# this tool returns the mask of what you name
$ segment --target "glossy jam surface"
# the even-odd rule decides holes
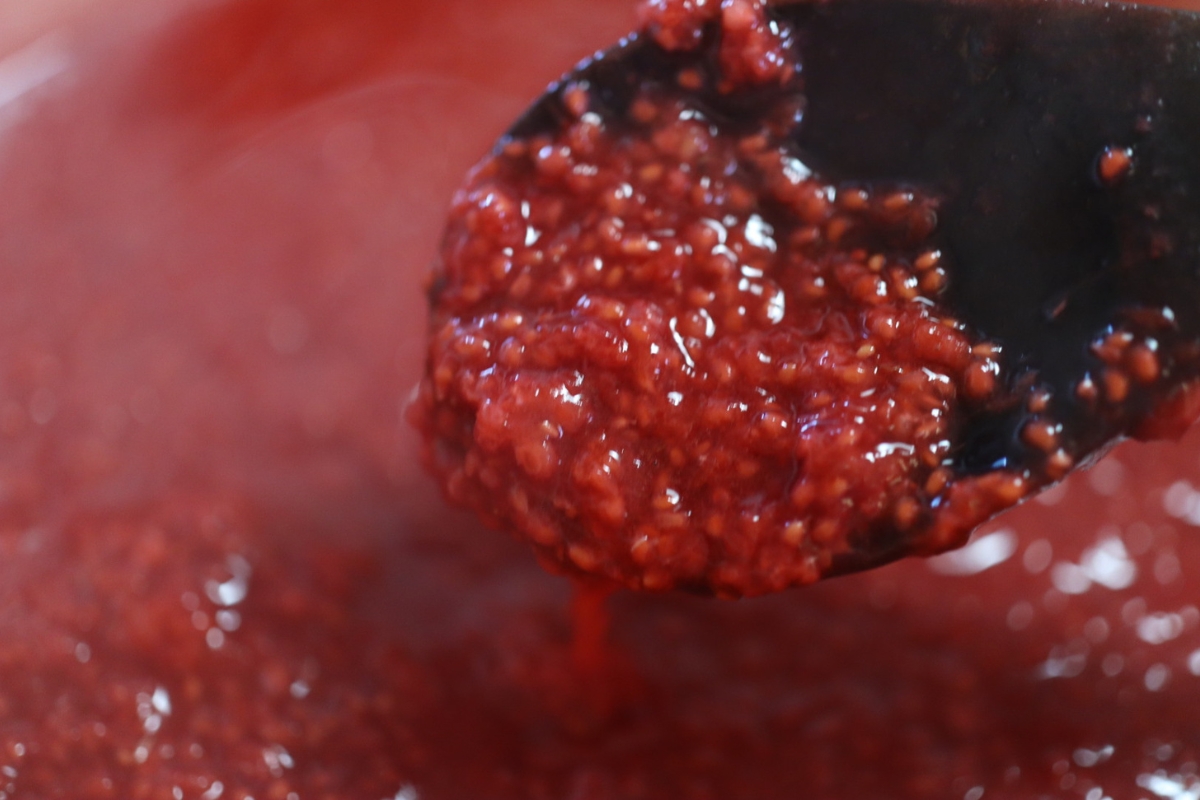
[[[438,230],[459,177],[560,66],[612,40],[631,25],[628,3],[445,3],[395,24],[395,4],[256,1],[176,17],[164,30],[141,31],[144,20],[117,20],[65,49],[67,69],[2,108],[0,261],[0,791],[9,797],[438,799],[815,797],[1160,798],[1186,798],[1199,781],[1200,643],[1194,586],[1200,555],[1200,438],[1118,449],[1111,459],[1009,515],[974,546],[946,560],[908,562],[769,598],[730,604],[672,595],[617,595],[612,602],[612,655],[603,677],[581,678],[572,652],[567,581],[544,574],[525,548],[440,504],[400,409],[424,362],[425,297],[417,290],[436,251]],[[305,81],[283,43],[302,33],[322,45],[324,78]],[[529,28],[555,30],[545,53],[529,47]],[[446,14],[460,27],[446,40]]]

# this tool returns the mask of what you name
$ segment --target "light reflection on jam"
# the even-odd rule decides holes
[[[462,24],[461,41],[424,16],[379,41],[377,60],[356,52],[336,82],[294,83],[266,66],[280,21],[280,4],[258,1],[182,22],[153,44],[101,30],[78,46],[74,78],[47,82],[20,105],[24,120],[5,128],[0,164],[0,787],[7,797],[435,798],[1000,797],[1188,797],[1199,781],[1200,631],[1192,580],[1200,560],[1200,433],[1175,444],[1134,445],[999,521],[983,550],[933,564],[917,561],[771,598],[728,604],[674,596],[613,598],[612,705],[592,703],[572,664],[566,583],[543,574],[522,546],[487,534],[433,500],[397,407],[419,372],[424,298],[414,290],[432,255],[443,209],[460,175],[552,73],[630,26],[628,4],[520,2],[503,13],[460,0],[438,8]],[[338,4],[330,0],[302,5],[313,22],[336,17],[335,30],[358,31],[392,19],[389,3]],[[162,97],[189,54],[232,59],[225,81]],[[220,49],[224,24],[247,31],[243,48]],[[546,53],[529,46],[528,29],[556,31]],[[286,85],[286,103],[261,100]]]

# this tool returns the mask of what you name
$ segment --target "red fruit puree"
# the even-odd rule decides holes
[[[1187,798],[1200,791],[1200,611],[1191,580],[1200,560],[1200,438],[1119,448],[1106,460],[983,529],[966,549],[759,599],[727,604],[675,594],[618,594],[609,601],[610,648],[572,634],[570,582],[542,572],[525,545],[482,531],[473,517],[446,509],[419,465],[420,437],[403,422],[404,399],[425,368],[426,297],[416,290],[435,255],[446,208],[462,174],[562,66],[615,39],[634,23],[628,2],[527,0],[500,4],[246,0],[120,16],[0,61],[9,101],[0,107],[0,786],[3,797],[457,800],[461,798]],[[715,308],[747,307],[747,331],[765,331],[769,285],[760,296],[714,273],[710,290],[730,292]],[[855,283],[839,280],[840,251],[813,249],[804,261],[837,298],[851,298]],[[889,242],[880,281],[906,257],[921,284],[919,234]],[[735,208],[725,241],[752,251],[767,233]],[[606,615],[595,594],[582,594],[573,613],[596,629]],[[885,213],[888,196],[869,194],[859,214]],[[748,423],[738,447],[760,446]],[[717,142],[709,164],[730,156]]]

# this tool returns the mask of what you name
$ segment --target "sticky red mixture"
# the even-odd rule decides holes
[[[620,593],[610,602],[612,670],[580,675],[596,643],[572,640],[569,583],[538,568],[525,545],[481,531],[471,515],[447,510],[419,465],[419,443],[397,406],[424,369],[425,298],[416,290],[435,251],[435,233],[461,174],[553,70],[617,37],[630,26],[627,0],[449,0],[428,6],[383,0],[237,0],[174,16],[167,30],[144,33],[144,16],[80,33],[70,71],[6,106],[0,153],[0,725],[0,790],[9,798],[148,798],[152,800],[715,800],[719,798],[1179,798],[1200,792],[1200,744],[1195,739],[1200,672],[1200,620],[1195,589],[1200,553],[1200,430],[1180,443],[1129,446],[981,532],[979,544],[943,561],[912,560],[790,592],[731,604],[674,594]],[[575,618],[605,616],[586,596]],[[314,35],[294,54],[297,27]],[[533,49],[530,30],[555,32]]]
[[[1000,392],[998,347],[973,336],[938,304],[948,270],[928,239],[936,226],[936,200],[902,187],[834,186],[815,176],[786,142],[800,109],[783,100],[759,127],[740,131],[698,105],[685,91],[702,78],[685,68],[674,85],[644,86],[620,117],[592,107],[586,82],[563,89],[563,104],[572,121],[558,134],[512,139],[475,170],[454,204],[433,285],[433,341],[414,416],[431,441],[429,459],[452,500],[531,541],[548,563],[647,589],[694,587],[726,595],[754,595],[815,581],[855,551],[936,551],[961,542],[972,527],[1028,492],[1029,477],[1001,472],[957,484],[950,453],[964,408],[981,407]],[[719,92],[798,81],[784,30],[768,28],[758,4],[742,2],[693,9],[682,3],[650,7],[647,29],[669,48],[694,46],[699,26],[720,13]],[[1047,421],[1034,421],[1026,435],[1031,447],[1049,454],[1046,473],[1059,478],[1072,464]]]

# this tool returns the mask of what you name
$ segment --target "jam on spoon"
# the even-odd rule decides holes
[[[1189,140],[1200,112],[1191,77],[1200,66],[1200,19],[1180,12],[1091,3],[967,3],[950,0],[846,0],[766,6],[761,0],[657,0],[644,7],[644,30],[574,69],[539,100],[474,171],[455,199],[431,284],[432,336],[426,373],[410,413],[427,438],[427,459],[451,500],[528,540],[548,566],[644,589],[682,588],[728,596],[755,595],[962,544],[976,525],[1056,481],[1124,435],[1169,435],[1196,416],[1194,383],[1200,374],[1199,163]]]

